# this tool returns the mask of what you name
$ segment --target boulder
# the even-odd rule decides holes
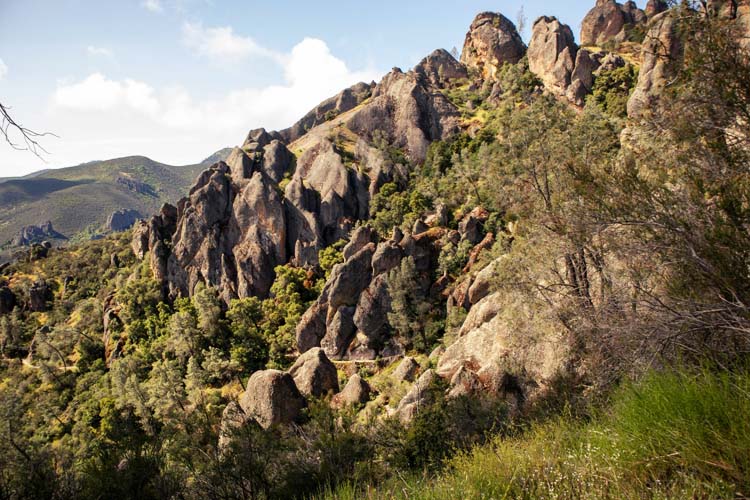
[[[518,298],[510,294],[495,293],[486,297],[474,306],[467,317],[456,341],[446,348],[437,365],[436,371],[439,376],[451,380],[463,366],[475,374],[483,387],[493,391],[506,391],[507,380],[516,379],[521,400],[533,392],[549,388],[549,383],[558,376],[569,371],[571,360],[571,351],[567,334],[556,318],[532,311],[517,302]]]
[[[334,405],[341,407],[346,406],[354,406],[364,404],[370,400],[370,395],[372,391],[370,385],[358,374],[354,374],[348,381],[345,387],[340,393],[335,396],[333,401]]]
[[[239,399],[240,407],[247,416],[253,418],[265,429],[275,425],[294,423],[300,417],[302,409],[306,406],[305,398],[301,395],[291,374],[275,370],[265,370],[256,372],[249,378],[246,389]]]
[[[647,15],[631,0],[622,5],[614,0],[597,0],[596,5],[587,14],[582,21],[580,39],[582,46],[600,46],[610,42],[623,42],[627,40],[632,29],[637,26],[645,24]]]
[[[422,407],[431,403],[432,399],[431,389],[433,383],[436,379],[436,374],[434,370],[430,369],[423,373],[405,396],[401,400],[396,410],[396,417],[404,424],[408,424],[414,419]]]
[[[504,16],[498,13],[485,12],[479,14],[472,23],[466,37],[460,61],[470,70],[476,71],[481,79],[488,80],[493,80],[504,63],[514,64],[521,60],[526,52],[526,47],[514,24]]]
[[[331,391],[335,393],[339,391],[338,376],[335,365],[329,360],[322,348],[314,348],[309,350],[300,356],[289,370],[288,373],[292,376],[297,387],[301,393],[307,396],[319,397],[327,395]]]
[[[496,279],[497,274],[502,264],[506,259],[505,255],[494,260],[480,271],[477,274],[468,290],[468,294],[469,302],[473,305],[477,303],[489,294]]]
[[[484,223],[489,217],[489,212],[485,209],[481,207],[476,207],[459,222],[459,232],[462,240],[467,240],[473,245],[477,244],[483,239]]]
[[[443,49],[438,49],[425,58],[414,68],[414,72],[428,82],[428,85],[438,88],[444,88],[454,81],[467,78],[468,74],[466,68],[453,57],[450,53]]]
[[[482,386],[477,375],[462,365],[450,380],[450,388],[447,394],[448,398],[454,398],[464,396],[470,396],[476,394]]]
[[[586,97],[593,91],[593,87],[595,75],[600,69],[603,54],[590,51],[587,49],[579,49],[576,55],[576,59],[575,66],[570,78],[571,82],[565,94],[569,101],[580,107],[584,106]],[[618,56],[612,56],[617,58],[624,63],[624,60]]]
[[[420,366],[414,358],[410,357],[405,357],[392,374],[391,378],[397,382],[410,382],[414,380],[416,374],[419,370]]]
[[[364,347],[367,351],[377,352],[384,346],[390,331],[390,325],[388,321],[388,315],[391,311],[391,298],[388,288],[386,275],[380,275],[373,280],[360,296],[353,318],[356,328],[360,333],[360,340],[358,344],[360,348]]]

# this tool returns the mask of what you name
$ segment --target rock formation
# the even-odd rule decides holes
[[[455,59],[450,53],[443,49],[438,49],[421,61],[414,69],[415,73],[426,80],[427,85],[437,88],[444,88],[451,83],[468,77],[468,73],[465,66]]]
[[[656,16],[652,21],[643,43],[641,54],[641,65],[637,84],[628,102],[627,108],[629,117],[634,118],[641,116],[655,106],[659,96],[669,80],[675,73],[678,64],[681,60],[683,48],[677,32],[677,22],[675,14],[670,10]]]
[[[293,378],[297,387],[301,393],[307,396],[321,397],[326,395],[330,392],[336,393],[339,389],[337,369],[328,358],[323,350],[319,348],[315,348],[306,352],[299,357],[288,372]]]
[[[476,71],[483,80],[493,80],[504,63],[516,64],[525,54],[526,47],[517,31],[515,26],[509,19],[498,13],[485,12],[478,15],[474,20],[466,37],[460,61],[471,71]]]
[[[23,227],[18,235],[12,240],[11,244],[14,246],[29,246],[35,243],[40,243],[45,240],[51,239],[66,240],[66,237],[54,229],[51,222],[48,221],[38,226],[29,226]]]
[[[359,83],[324,101],[312,110],[290,128],[280,132],[281,136],[286,143],[291,143],[304,135],[311,129],[318,125],[354,108],[370,97],[375,86],[374,82],[370,84]]]
[[[603,61],[608,58],[618,60],[617,64],[625,65],[625,61],[618,56],[592,51],[578,47],[575,43],[571,29],[553,17],[541,17],[534,23],[528,53],[529,67],[542,81],[548,91],[579,106],[583,106],[587,95],[591,93],[596,73],[602,68]]]
[[[399,265],[403,258],[410,257],[414,259],[417,271],[428,275],[436,266],[440,248],[439,240],[446,234],[444,230],[436,228],[419,235],[387,240],[376,244],[368,243],[343,263],[335,266],[318,300],[304,314],[296,329],[297,346],[300,353],[319,346],[333,359],[374,359],[379,355],[399,354],[399,347],[391,343],[390,326],[387,318],[390,311],[390,298],[386,278],[387,272]],[[425,295],[429,292],[429,281],[422,291]]]
[[[142,218],[142,216],[137,210],[127,209],[122,209],[112,213],[108,218],[105,225],[107,230],[115,232],[120,232],[131,228],[136,222]]]
[[[580,41],[583,46],[600,46],[610,42],[623,42],[627,40],[630,33],[634,27],[643,25],[646,21],[646,13],[637,7],[634,1],[627,1],[624,5],[612,0],[597,0],[596,5],[590,10],[582,21]]]
[[[369,384],[358,374],[354,374],[348,381],[344,389],[333,398],[333,404],[339,407],[366,404],[365,403],[369,401],[372,390]]]
[[[277,370],[266,370],[256,372],[249,378],[246,389],[239,400],[239,404],[246,417],[255,419],[264,429],[275,425],[292,423],[300,417],[302,409],[306,406],[306,401],[297,388],[291,375]]]

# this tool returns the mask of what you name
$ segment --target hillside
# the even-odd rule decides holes
[[[611,0],[598,0],[583,23],[580,47],[568,26],[552,16],[536,19],[528,46],[507,16],[480,12],[469,27],[460,60],[439,48],[406,72],[396,67],[378,82],[358,84],[326,100],[286,131],[251,130],[240,147],[203,169],[185,196],[125,231],[55,249],[37,245],[0,270],[0,486],[0,498],[264,499],[309,498],[744,498],[750,490],[750,364],[750,135],[743,125],[750,114],[750,2],[670,5],[652,0],[645,10]],[[53,187],[82,181],[83,175],[54,180]]]
[[[56,230],[69,238],[86,237],[101,231],[109,215],[120,209],[136,210],[145,217],[158,210],[163,203],[174,202],[186,193],[199,173],[208,165],[227,155],[225,150],[216,154],[202,163],[185,166],[169,166],[138,156],[86,163],[75,167],[43,171],[23,178],[0,180],[0,242],[5,245],[18,234],[22,227],[41,224],[50,221]]]

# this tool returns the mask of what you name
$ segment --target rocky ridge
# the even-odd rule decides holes
[[[458,223],[458,231],[445,227],[445,214],[418,221],[407,235],[397,228],[388,238],[367,226],[370,202],[386,182],[398,182],[425,159],[429,143],[450,138],[465,129],[459,109],[446,92],[454,85],[493,85],[503,64],[516,64],[527,56],[529,68],[542,82],[546,91],[576,106],[582,106],[599,73],[627,65],[622,56],[589,46],[625,41],[635,28],[649,27],[643,45],[640,77],[627,109],[633,119],[658,96],[681,49],[674,34],[676,18],[661,2],[651,1],[644,12],[630,2],[622,5],[612,0],[599,0],[584,22],[579,48],[569,27],[553,17],[540,17],[534,24],[528,49],[507,17],[482,12],[471,25],[459,63],[443,49],[433,52],[408,73],[395,68],[376,84],[359,84],[324,102],[289,129],[279,132],[252,130],[241,148],[235,148],[226,162],[218,162],[202,174],[187,197],[135,229],[133,248],[139,259],[150,255],[152,271],[171,298],[191,295],[200,283],[216,287],[225,303],[235,298],[268,296],[274,277],[274,266],[288,263],[305,268],[317,267],[319,250],[346,239],[342,262],[334,267],[321,293],[296,326],[298,359],[287,373],[268,370],[253,374],[238,407],[263,427],[296,421],[307,398],[334,394],[335,404],[362,404],[370,397],[370,387],[353,376],[340,394],[335,364],[401,358],[405,353],[388,320],[393,301],[386,276],[409,258],[414,262],[422,298],[444,296],[447,307],[463,307],[468,313],[453,343],[434,355],[434,370],[405,365],[398,381],[414,385],[391,410],[406,423],[429,398],[429,389],[438,378],[447,382],[449,395],[496,394],[507,397],[517,406],[545,392],[554,378],[570,372],[573,361],[566,335],[545,318],[529,317],[542,333],[530,340],[505,314],[510,298],[494,291],[493,282],[505,263],[501,258],[472,270],[481,252],[494,245],[494,235],[482,229],[487,216],[479,206]],[[433,280],[440,247],[469,241],[472,257],[464,271],[470,277],[454,284],[446,276]],[[748,18],[745,5],[713,3],[711,7],[744,27]],[[401,150],[403,159],[390,154]]]

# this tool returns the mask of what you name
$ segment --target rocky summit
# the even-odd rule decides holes
[[[750,489],[750,373],[749,211],[750,2],[740,1],[622,3],[598,0],[585,17],[578,40],[566,19],[542,15],[531,24],[528,46],[506,15],[483,11],[471,22],[461,54],[437,48],[410,69],[394,68],[377,81],[357,83],[326,99],[285,130],[251,129],[236,146],[212,156],[180,199],[170,198],[155,173],[172,170],[135,158],[110,181],[122,192],[148,202],[149,210],[109,207],[107,224],[91,223],[97,238],[76,238],[64,247],[47,241],[64,238],[49,223],[25,227],[13,243],[22,247],[0,272],[0,498],[743,498]],[[75,179],[43,180],[48,189],[64,191],[84,182],[78,170]],[[17,183],[0,190],[13,203],[25,196]]]

